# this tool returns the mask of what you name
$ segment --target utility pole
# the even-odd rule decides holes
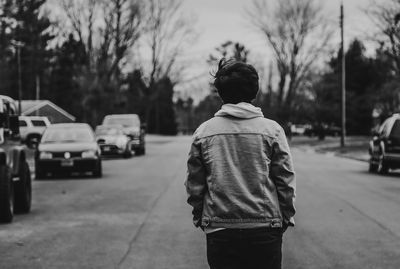
[[[341,138],[341,147],[345,147],[346,129],[346,81],[345,70],[346,72],[345,65],[345,58],[344,37],[344,12],[343,1],[341,2],[340,11],[340,17],[341,39],[341,67],[342,65],[341,71],[342,69],[341,76],[341,97],[342,95],[341,102],[342,100],[341,109],[342,107],[341,116],[341,123],[342,127]]]
[[[39,75],[36,75],[36,101],[39,101],[40,99],[40,79]],[[36,110],[36,116],[39,116],[39,110]]]
[[[21,115],[22,111],[21,107],[22,93],[22,88],[21,63],[21,48],[23,45],[23,43],[18,41],[11,41],[11,44],[15,47],[17,55],[17,63],[18,81],[18,115]]]

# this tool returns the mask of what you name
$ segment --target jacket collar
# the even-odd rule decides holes
[[[249,103],[245,102],[240,102],[242,103],[234,104],[224,104],[219,111],[215,113],[215,116],[218,117],[228,116],[232,116],[237,118],[248,119],[259,117],[264,117],[264,116],[260,108],[256,107]]]

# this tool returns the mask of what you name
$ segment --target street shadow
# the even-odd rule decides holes
[[[355,172],[357,173],[367,175],[379,177],[394,178],[400,178],[400,170],[392,170],[390,171],[386,174],[380,174],[376,172],[370,172],[367,170],[368,168],[366,170],[360,171]]]
[[[47,181],[76,180],[100,180],[104,178],[105,178],[104,173],[102,177],[95,177],[90,173],[56,173],[54,174],[49,174],[44,177],[39,178],[35,178],[35,181]]]
[[[103,161],[120,160],[128,160],[135,157],[135,155],[129,156],[131,157],[126,157],[118,155],[111,155],[107,156],[101,156],[101,158]]]

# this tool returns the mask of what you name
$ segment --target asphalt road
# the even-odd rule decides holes
[[[128,159],[113,159],[103,161],[104,175],[103,179],[81,178],[52,179],[34,182],[34,197],[32,214],[16,216],[13,224],[0,226],[0,268],[133,268],[144,269],[207,268],[205,252],[205,238],[201,231],[194,229],[191,224],[190,209],[186,204],[183,183],[185,176],[185,165],[190,137],[156,137],[148,136],[147,155]],[[284,257],[283,268],[319,268],[347,268],[351,269],[382,268],[400,268],[400,174],[385,176],[368,174],[366,163],[293,149],[298,179],[298,190],[296,227],[288,230],[284,237]]]

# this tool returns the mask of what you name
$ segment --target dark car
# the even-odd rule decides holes
[[[308,125],[306,126],[304,131],[304,135],[311,137],[316,136],[322,137],[329,136],[333,136],[335,137],[340,135],[341,133],[341,128],[333,124],[327,125],[329,124],[317,124],[315,125]]]
[[[369,165],[369,172],[378,172],[382,174],[388,173],[390,169],[395,169],[400,168],[400,114],[395,114],[384,121],[384,123],[380,126],[378,130],[373,133],[373,137],[369,144],[369,152],[370,156]]]
[[[134,148],[132,144],[133,141],[126,135],[125,135],[123,130],[123,126],[119,125],[113,125],[105,126],[101,125],[96,127],[95,133],[97,142],[99,144],[101,151],[102,156],[117,155],[121,155],[126,158],[131,157],[133,153]]]
[[[48,127],[44,133],[41,139],[36,156],[36,174],[37,178],[43,178],[49,173],[57,173],[61,172],[65,173],[82,172],[92,172],[94,177],[102,177],[102,166],[99,147],[95,139],[94,133],[92,129],[88,124],[80,123],[68,123],[66,124],[54,124]]]
[[[17,104],[15,100],[7,96],[0,95],[0,223],[8,223],[12,222],[15,213],[29,213],[31,209],[32,187],[30,168],[27,161],[28,151],[26,147],[22,143],[19,128],[19,121],[17,113]]]
[[[142,124],[138,115],[136,114],[112,114],[110,115],[106,115],[103,120],[102,124],[103,126],[122,125],[123,127],[124,134],[128,136],[132,141],[131,143],[136,155],[141,155],[145,154],[145,124]]]

